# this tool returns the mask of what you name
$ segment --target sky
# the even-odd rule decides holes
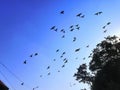
[[[101,42],[106,36],[111,35],[116,35],[120,37],[120,9],[119,0],[99,0],[101,1],[95,0],[0,0],[0,42],[1,40],[0,47],[0,78],[9,88],[9,90],[33,90],[34,87],[37,90],[79,90],[85,87],[89,90],[89,86],[79,83],[75,79],[73,76],[80,64],[84,63],[88,63],[92,59],[87,58],[91,52],[96,46],[96,44]],[[63,68],[61,67],[64,63],[62,59],[67,58],[68,61]],[[83,18],[77,17],[75,16],[80,13],[86,16]],[[73,25],[74,30],[71,32],[69,26]],[[106,26],[106,29],[101,28],[106,25],[109,21],[111,24]],[[75,25],[79,24],[80,29],[77,30]],[[98,15],[94,13],[102,11],[102,14]],[[54,25],[57,31],[51,30]],[[61,28],[65,30],[65,33],[60,32]],[[60,57],[64,51],[66,52],[61,59]],[[80,51],[76,52],[74,51],[80,47]],[[73,42],[74,37],[76,37],[76,41]],[[64,11],[64,14],[60,14],[61,11]],[[46,70],[49,65],[50,69]],[[104,34],[104,30],[108,31]],[[65,38],[61,37],[65,34]],[[89,48],[85,47],[89,44]],[[55,51],[59,48],[59,52]],[[29,57],[32,53],[33,57]],[[26,60],[26,64],[22,63]],[[20,82],[24,82],[23,86]],[[84,56],[87,59],[83,60]],[[35,56],[35,53],[39,54]],[[50,72],[50,75],[47,74]]]

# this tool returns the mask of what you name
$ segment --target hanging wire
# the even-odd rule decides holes
[[[16,75],[5,65],[3,63],[0,62],[0,63],[9,73],[11,73],[11,75],[13,75],[19,81],[21,82],[21,85],[24,85],[24,82]],[[25,85],[28,88],[30,89],[30,86],[29,85]],[[7,79],[7,78],[6,79]],[[8,80],[7,80],[8,81]]]
[[[13,86],[9,81],[5,75],[0,71],[0,74],[4,77],[7,82],[11,87],[13,90],[16,90]]]
[[[22,83],[24,82],[10,70],[2,63],[0,62],[1,65],[10,73],[19,81]]]

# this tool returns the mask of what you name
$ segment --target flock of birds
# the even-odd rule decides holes
[[[65,38],[65,36],[66,30],[64,29],[59,30],[56,26],[53,26],[49,29],[56,32],[60,31],[59,32],[63,33],[62,37],[60,38]],[[61,67],[62,68],[64,68],[67,63],[68,63],[68,59],[65,57],[63,56],[67,53],[64,51],[63,52],[60,56],[60,58],[62,58],[64,63],[63,64]],[[80,25],[78,24],[74,25],[69,26],[69,31],[72,32],[75,30],[80,30]],[[111,24],[111,22],[107,22],[109,23],[105,23],[107,24],[102,27],[103,31],[103,33],[106,33],[107,31],[106,27]],[[76,15],[76,17],[83,18],[85,18],[85,15],[81,13],[80,13]],[[94,15],[98,16],[102,14],[103,13],[101,10],[100,12],[96,12]],[[32,57],[31,58],[40,54],[36,53],[33,53],[35,54],[32,54],[28,57]],[[75,52],[79,52],[81,48],[77,48],[73,51]],[[77,37],[73,37],[72,43],[73,42],[77,41]],[[52,67],[49,65],[45,68],[48,70]],[[23,64],[27,64],[27,60],[24,60]],[[72,87],[73,85],[77,85],[75,83],[71,84],[70,82],[70,86]],[[54,52],[58,53],[60,50],[61,49],[58,49]],[[66,11],[61,11],[60,14],[64,14],[65,12]],[[51,72],[48,72],[47,74],[48,76],[51,75]],[[92,54],[91,52],[90,55],[88,57],[89,59],[92,55]],[[87,45],[86,48],[89,48],[90,45]],[[83,57],[83,60],[87,59],[85,58],[87,57]],[[43,77],[42,73],[40,76],[41,77]],[[85,87],[84,89],[80,89],[82,90],[86,90]],[[24,85],[24,83],[21,83],[21,85]],[[56,61],[56,59],[52,60],[55,61]],[[76,59],[78,59],[77,56]],[[57,71],[60,72],[60,70]],[[35,89],[34,87],[33,90]]]
[[[66,56],[65,58],[66,52],[67,51],[62,51],[61,56],[60,54],[60,59],[62,59],[63,63],[64,64],[60,67],[63,68],[64,68],[69,61],[69,60]],[[64,33],[63,34],[61,38],[65,38],[65,33],[68,32],[64,29],[59,30],[56,26],[53,26],[49,29],[52,31]],[[80,30],[80,25],[78,24],[74,25],[70,25],[69,27],[69,31],[72,32],[75,30],[79,30],[78,31]],[[104,33],[108,32],[107,31],[106,27],[110,25],[111,23],[112,22],[107,22],[105,26],[104,24],[103,28],[102,26],[103,32]],[[78,13],[76,16],[76,17],[81,18],[85,18],[85,15],[82,13]],[[35,57],[39,55],[39,53],[35,52],[37,53],[34,53],[28,56],[31,57],[29,58]],[[93,14],[97,16],[98,16],[102,14],[104,12],[100,11]],[[75,53],[80,51],[82,49],[80,48],[76,48],[74,51]],[[51,66],[49,64],[47,67],[46,65],[46,70],[49,71],[50,68],[51,70]],[[77,37],[72,37],[74,38],[70,41],[75,42],[77,41]],[[60,49],[56,49],[56,51],[54,52],[58,53],[62,50]],[[24,64],[26,65],[28,62],[28,60],[24,60],[23,63]],[[61,13],[59,14],[65,14],[65,11],[63,10],[59,12]],[[75,84],[76,86],[76,83],[72,83],[74,84],[70,83],[70,87],[74,86]],[[34,90],[40,87],[38,86],[35,87],[31,90]],[[89,54],[88,58],[92,57],[92,53],[90,53],[90,56]],[[91,45],[88,45],[84,47],[88,48],[91,47],[89,46]],[[51,75],[51,72],[48,72],[47,75],[49,75],[47,76]],[[21,85],[24,85],[24,83],[22,80]],[[43,74],[41,74],[40,76],[42,79],[43,75]],[[83,57],[83,60],[87,59],[85,58],[87,57]],[[53,59],[54,63],[56,60],[57,59]],[[85,87],[84,89],[80,89],[83,90],[87,90]],[[60,68],[59,70],[56,72],[60,72]],[[78,59],[78,57],[75,58]]]

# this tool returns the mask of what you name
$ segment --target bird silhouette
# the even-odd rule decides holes
[[[50,66],[48,66],[47,69],[50,69]]]
[[[98,11],[97,13],[93,14],[95,15],[99,15]]]
[[[101,27],[104,29],[107,27],[105,26]]]
[[[78,30],[81,28],[79,27],[75,28]]]
[[[66,54],[66,52],[63,52],[62,55]]]
[[[83,14],[81,13],[80,13],[75,16],[78,17],[79,17]]]
[[[78,27],[80,25],[78,24],[74,26]]]
[[[98,14],[102,14],[104,12],[101,11],[99,12],[98,13]]]
[[[31,57],[33,57],[32,53],[30,56]]]
[[[59,52],[59,49],[57,49],[56,52]]]
[[[77,41],[76,40],[76,37],[73,37],[73,42]]]
[[[73,29],[73,28],[69,30],[71,31],[75,30]]]
[[[64,65],[62,65],[62,68],[66,66]]]
[[[48,75],[52,74],[50,73],[49,71]]]
[[[56,59],[52,60],[55,61],[56,61]]]
[[[37,53],[33,54],[36,56],[39,54]]]
[[[56,26],[52,26],[50,29],[52,30],[55,29]]]
[[[56,31],[58,31],[57,27],[54,31],[58,32]]]
[[[107,25],[110,25],[111,23],[112,22],[108,22]]]
[[[22,82],[21,85],[24,85],[24,82]]]
[[[108,31],[106,30],[102,31],[105,33]]]
[[[42,77],[42,75],[39,76]]]
[[[68,28],[73,28],[73,25],[72,25]]]
[[[67,63],[69,61],[67,60],[63,63]]]
[[[26,64],[28,62],[26,60],[22,63]]]
[[[62,38],[65,38],[65,35],[63,35]]]
[[[85,58],[84,56],[83,60],[87,59]]]
[[[79,48],[74,51],[77,52],[81,49]]]
[[[89,48],[89,45],[87,45],[86,48]]]
[[[82,15],[81,18],[84,18],[85,16],[86,15]]]
[[[64,14],[64,13],[63,9],[60,13],[60,14]]]
[[[57,71],[60,72],[60,70]]]

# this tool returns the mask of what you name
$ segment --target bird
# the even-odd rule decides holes
[[[101,27],[104,29],[107,27],[105,26]]]
[[[52,74],[50,73],[49,71],[48,75]]]
[[[42,77],[42,75],[39,76]]]
[[[63,52],[62,55],[66,54],[66,52]]]
[[[77,52],[81,49],[79,48],[74,51]]]
[[[30,56],[31,57],[33,57],[32,53]]]
[[[62,55],[59,57],[62,58],[64,56]]]
[[[76,37],[73,37],[73,42],[77,41],[76,40]]]
[[[56,26],[52,26],[50,29],[52,30],[55,29]]]
[[[75,30],[73,29],[73,28],[69,30],[71,31]]]
[[[67,60],[63,63],[67,63],[69,61]]]
[[[107,25],[110,25],[111,23],[112,22],[108,22]]]
[[[98,11],[97,13],[93,14],[95,15],[99,15]]]
[[[73,25],[71,25],[70,28],[73,28]]]
[[[62,68],[66,66],[64,65],[62,65]]]
[[[37,53],[33,54],[36,56],[39,54]]]
[[[56,52],[59,52],[59,49],[57,49]]]
[[[79,27],[75,28],[78,30],[81,28]]]
[[[22,63],[26,64],[28,62],[26,60]]]
[[[58,32],[56,31],[58,31],[57,27],[54,31]]]
[[[108,31],[106,30],[102,31],[105,33]]]
[[[78,27],[80,25],[78,24],[74,26]]]
[[[63,9],[60,13],[60,14],[64,14],[64,13]]]
[[[61,29],[60,33],[61,32],[65,33],[65,30],[64,29]]]
[[[84,56],[83,60],[87,59],[85,58]]]
[[[47,69],[50,69],[50,66],[48,66]]]
[[[86,48],[89,48],[89,45],[87,45]]]
[[[56,61],[56,59],[53,60]]]
[[[99,12],[98,13],[98,14],[102,14],[104,12],[101,11]]]
[[[21,85],[24,85],[24,82],[22,82]]]
[[[62,38],[65,38],[65,35],[63,35]]]
[[[60,72],[60,70],[57,71]]]
[[[79,17],[83,14],[81,13],[80,13],[75,16],[78,17]]]
[[[82,15],[81,18],[84,18],[85,16],[86,15]]]
[[[64,58],[63,61],[66,61],[68,59]]]

